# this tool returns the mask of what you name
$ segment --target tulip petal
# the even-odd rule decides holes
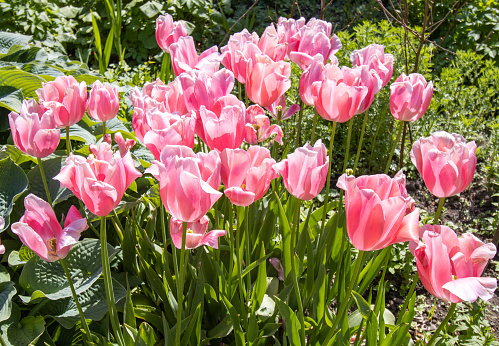
[[[450,281],[443,285],[443,288],[447,290],[456,296],[462,301],[473,302],[480,298],[485,301],[489,300],[494,296],[494,292],[497,288],[497,279],[493,278],[473,277],[469,277],[465,278],[462,278]]]

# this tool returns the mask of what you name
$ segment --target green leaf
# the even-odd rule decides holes
[[[352,291],[353,298],[354,298],[359,309],[359,311],[363,318],[366,319],[368,318],[371,311],[371,309],[369,305],[361,295],[354,291]]]
[[[65,158],[58,157],[46,160],[42,160],[43,167],[47,182],[49,192],[54,205],[62,201],[66,200],[73,195],[71,191],[65,187],[61,186],[60,182],[52,178],[58,174],[65,165]],[[47,201],[47,198],[39,167],[38,165],[30,171],[27,175],[29,183],[28,193],[31,193]]]
[[[140,325],[135,346],[142,346],[155,345],[157,341],[156,334],[155,336],[154,330],[148,323],[144,322],[143,321],[141,325]]]
[[[21,320],[21,312],[17,305],[12,305],[12,312],[10,318],[2,323],[1,327],[2,337],[7,346],[25,346],[31,344],[40,337],[45,330],[45,322],[42,316],[30,316],[26,317]]]
[[[159,3],[154,1],[150,1],[140,6],[139,8],[147,17],[151,18],[155,17],[162,11],[162,7],[164,7]]]
[[[76,140],[81,142],[85,142],[87,144],[95,144],[97,141],[94,135],[90,132],[90,128],[87,129],[85,125],[80,122],[80,123],[72,125],[69,130],[71,140]],[[64,128],[62,129],[61,130],[61,138],[66,138],[66,129]]]
[[[225,337],[230,334],[233,329],[233,324],[230,315],[225,315],[225,316],[221,322],[216,326],[207,332],[207,337],[211,339],[214,338],[221,338]]]
[[[62,265],[57,262],[47,262],[37,257],[33,257],[27,262],[22,271],[19,279],[19,283],[32,297],[20,297],[26,302],[32,301],[37,298],[44,297],[54,300],[70,297],[71,293]],[[87,290],[95,283],[102,272],[101,252],[99,239],[84,239],[72,247],[66,259],[74,284],[75,290],[78,295]],[[108,251],[111,259],[118,251],[108,244]]]
[[[274,191],[275,200],[276,198],[278,208],[279,216],[279,223],[282,229],[283,245],[283,260],[285,275],[283,276],[287,277],[291,271],[292,264],[291,243],[291,230],[286,213],[283,208],[280,199]]]
[[[19,113],[21,109],[22,103],[24,97],[21,89],[19,89],[9,86],[0,86],[0,107],[4,107],[11,111]]]
[[[296,315],[292,309],[284,302],[275,296],[274,298],[281,314],[285,320],[285,326],[286,334],[288,338],[291,345],[300,345],[300,339],[299,332],[301,328],[301,324],[300,324]]]
[[[31,36],[23,35],[15,33],[0,31],[0,54],[6,54],[13,45],[19,45],[23,46],[28,44],[32,37]]]
[[[14,145],[3,145],[0,149],[0,160],[10,157],[17,165],[21,165],[23,163],[28,161],[37,162],[36,158],[33,157],[25,154]]]
[[[109,64],[113,42],[114,32],[114,26],[112,26],[110,31],[106,40],[106,42],[103,54],[104,64],[105,68],[106,66],[106,69]]]
[[[10,317],[12,308],[12,299],[17,292],[14,286],[14,282],[10,281],[0,283],[0,322],[6,320]]]
[[[0,179],[0,216],[5,220],[5,225],[0,227],[0,232],[6,229],[10,223],[10,219],[9,217],[12,210],[14,200],[27,188],[28,180],[23,170],[12,161],[10,157],[0,161],[0,175],[3,179]]]
[[[46,80],[40,77],[30,73],[23,71],[17,67],[13,66],[8,67],[4,67],[0,68],[0,86],[5,86],[12,87],[18,89],[22,89],[25,98],[32,98],[37,97],[36,92],[37,89],[42,87],[42,83],[46,82]]]

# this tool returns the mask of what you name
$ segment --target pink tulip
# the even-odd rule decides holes
[[[42,88],[36,90],[40,102],[44,107],[52,109],[56,127],[65,127],[74,125],[81,120],[85,113],[87,98],[87,87],[85,82],[78,83],[73,76],[60,76],[53,81],[46,83],[42,83]]]
[[[77,243],[81,233],[88,228],[86,219],[81,217],[77,209],[73,206],[71,206],[65,220],[64,229],[60,225],[50,204],[30,193],[24,200],[25,212],[18,222],[12,224],[11,228],[13,233],[17,234],[22,242],[44,260],[49,262],[53,262],[66,257],[72,246]]]
[[[326,75],[326,67],[324,66],[323,59],[322,55],[318,54],[313,58],[311,63],[307,69],[303,72],[300,79],[299,90],[301,99],[303,103],[310,106],[314,106],[314,99],[312,91],[314,83],[319,82],[319,86],[324,80]]]
[[[476,155],[476,145],[474,141],[467,143],[463,136],[456,134],[450,134],[444,131],[439,131],[426,138],[421,138],[414,143],[410,154],[412,161],[417,168],[423,179],[429,191],[434,195],[440,198],[453,196],[460,193],[469,186],[473,178],[475,172],[477,160]]]
[[[53,153],[56,149],[60,140],[60,130],[56,129],[52,110],[46,109],[38,104],[35,100],[23,101],[20,114],[13,112],[9,113],[9,122],[12,133],[12,137],[15,144],[23,153],[39,158],[43,158]]]
[[[183,146],[165,146],[161,153],[161,161],[153,161],[152,165],[145,172],[152,174],[159,182],[160,195],[163,203],[169,213],[179,220],[186,222],[196,221],[202,218],[222,195],[214,186],[218,189],[218,185],[220,181],[220,159],[217,152],[213,151],[203,156],[195,155],[190,148]]]
[[[204,72],[211,76],[219,70],[220,62],[218,50],[218,46],[214,46],[206,50],[200,55],[198,56],[192,36],[187,36],[185,37],[180,37],[177,43],[173,43],[169,48],[173,69],[177,76],[184,72],[192,70],[199,70]]]
[[[282,61],[276,62],[271,61],[268,57],[261,55],[256,55],[256,61],[251,61],[248,66],[248,71],[246,87],[246,91],[249,99],[263,107],[269,107],[281,97],[291,86],[291,82],[289,78],[291,71],[291,65]]]
[[[297,148],[294,153],[288,155],[286,159],[275,164],[273,168],[282,176],[284,185],[288,192],[300,200],[311,200],[319,194],[325,185],[328,169],[329,160],[325,146],[320,139],[312,146],[307,142],[304,147]]]
[[[425,79],[421,74],[414,73],[407,76],[403,73],[390,87],[390,110],[392,114],[397,120],[404,121],[415,121],[419,119],[425,114],[429,107],[433,93],[433,85],[431,81],[428,85]]]
[[[135,140],[131,139],[129,139],[125,140],[120,132],[116,132],[114,139],[118,145],[120,154],[122,157],[136,144]],[[111,146],[111,139],[109,134],[104,135],[107,136],[109,135],[109,140],[107,141]]]
[[[352,86],[366,86],[368,91],[366,95],[362,100],[355,114],[360,114],[366,111],[371,105],[373,101],[376,94],[378,93],[382,86],[382,82],[375,70],[371,69],[364,65],[356,68],[350,68],[343,66],[341,70],[343,74],[345,83]]]
[[[270,126],[270,119],[265,115],[265,111],[258,105],[252,105],[246,110],[245,141],[250,144],[254,145],[267,140],[270,136],[275,135],[274,140],[281,145],[283,144],[282,141],[283,134],[282,130],[280,126],[275,124]]]
[[[279,35],[273,23],[264,30],[264,31],[258,43],[258,47],[262,53],[275,62],[279,62],[283,61],[286,56],[287,51],[287,47],[286,42],[280,40]]]
[[[86,158],[76,155],[70,154],[66,161],[66,165],[54,179],[60,181],[61,185],[65,186],[73,192],[76,197],[83,201],[89,210],[94,214],[102,217],[108,215],[118,204],[121,200],[126,190],[134,180],[142,175],[135,167],[130,152],[127,151],[124,155],[117,152],[114,154],[109,143],[103,142],[98,146],[91,144],[89,148],[91,154]]]
[[[485,301],[492,298],[497,287],[497,279],[493,278],[480,277],[489,259],[493,258],[496,253],[496,247],[491,243],[485,244],[469,232],[458,238],[455,232],[446,226],[430,225],[424,225],[419,231],[422,241],[411,242],[410,248],[416,259],[418,271],[421,281],[427,290],[436,297],[452,303],[456,303],[464,301],[473,302],[480,298]]]
[[[306,70],[312,63],[315,55],[319,54],[323,57],[322,59],[324,64],[331,58],[332,63],[338,65],[338,60],[334,55],[342,46],[341,42],[335,34],[331,39],[328,35],[321,30],[319,30],[306,26],[301,29],[301,38],[298,50],[290,53],[290,59],[298,65],[302,70]]]
[[[345,204],[347,223],[347,230],[350,240],[357,249],[364,251],[372,251],[382,249],[392,244],[418,239],[419,221],[419,210],[414,209],[414,202],[407,194],[405,183],[405,175],[400,171],[393,179],[384,174],[358,177],[343,175],[339,178],[337,186],[345,191]]]
[[[205,214],[201,219],[192,222],[188,222],[186,236],[185,249],[193,249],[203,245],[209,246],[215,249],[218,249],[218,238],[227,234],[225,230],[212,230],[208,232],[209,219]],[[182,245],[183,222],[171,216],[170,223],[170,233],[173,243],[176,248],[181,249]]]
[[[155,32],[157,42],[161,49],[166,52],[169,52],[169,48],[172,44],[177,42],[180,39],[178,38],[187,36],[187,29],[184,23],[180,21],[174,22],[172,17],[170,14],[166,14],[163,16],[159,16],[156,20],[156,34]]]
[[[258,35],[254,31],[251,35],[245,28],[244,30],[231,36],[227,45],[221,48],[222,55],[221,56],[221,63],[229,70],[233,73],[235,77],[240,83],[245,84],[246,82],[247,68],[248,61],[253,58],[257,54],[263,54],[257,45],[259,40]]]
[[[384,53],[384,46],[382,45],[372,44],[360,50],[355,50],[351,55],[351,62],[354,67],[358,67],[363,65],[367,65],[370,69],[374,69],[378,74],[382,80],[382,86],[385,86],[390,80],[393,74],[393,62],[394,60],[393,55]]]
[[[279,121],[285,120],[291,117],[300,110],[300,106],[297,104],[293,104],[291,107],[287,108],[286,100],[286,96],[283,94],[279,99],[266,108],[269,112],[271,116],[275,119]]]
[[[356,80],[349,77],[346,69],[340,70],[336,65],[327,65],[326,69],[324,81],[312,83],[312,92],[315,107],[320,116],[327,120],[342,123],[348,121],[356,114],[358,114],[359,109],[369,91],[368,87],[363,85]]]
[[[95,119],[103,122],[108,121],[115,117],[118,113],[120,104],[119,99],[118,87],[115,84],[114,86],[108,83],[103,84],[99,81],[95,81],[90,92],[87,104],[87,109],[90,116]]]
[[[248,206],[263,197],[268,190],[272,179],[279,177],[271,167],[276,163],[272,158],[269,150],[259,146],[252,146],[246,151],[239,149],[225,149],[221,155],[221,178],[226,188],[224,192],[232,204],[240,206]]]

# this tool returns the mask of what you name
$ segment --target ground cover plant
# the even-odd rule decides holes
[[[499,91],[499,73],[490,44],[487,57],[475,52],[445,50],[433,36],[448,19],[454,44],[463,38],[451,29],[466,22],[457,11],[469,5],[456,2],[443,9],[431,1],[411,3],[411,9],[422,9],[422,19],[408,8],[366,3],[352,14],[353,30],[335,30],[328,20],[300,17],[298,13],[319,10],[318,18],[342,12],[336,7],[295,2],[281,7],[297,19],[277,16],[274,23],[260,24],[264,1],[236,9],[229,1],[217,5],[202,1],[168,3],[105,1],[105,7],[94,11],[91,5],[35,2],[31,4],[0,3],[2,12],[13,11],[21,19],[23,11],[46,11],[74,31],[83,21],[94,38],[75,36],[89,46],[68,57],[68,42],[61,39],[58,25],[46,31],[31,25],[32,38],[17,32],[0,32],[0,107],[4,144],[0,151],[0,213],[2,265],[0,269],[0,345],[48,344],[191,345],[389,345],[496,344],[497,311],[487,301],[497,302],[496,233],[499,223],[497,209],[497,98]],[[368,8],[376,8],[378,18],[389,18],[376,23],[354,19]],[[490,9],[480,2],[472,13],[489,20]],[[5,30],[21,25],[4,16]],[[31,39],[47,42],[43,49]],[[250,32],[255,23],[260,32]],[[420,18],[419,26],[409,23]]]

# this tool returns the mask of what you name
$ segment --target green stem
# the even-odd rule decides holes
[[[348,163],[350,146],[351,138],[352,124],[353,126],[354,117],[352,117],[349,122],[347,138],[347,142],[346,146],[344,162],[343,168],[343,172],[341,173],[345,173],[347,166]]]
[[[330,186],[330,182],[332,166],[332,152],[334,141],[335,134],[336,130],[337,122],[333,122],[333,128],[331,134],[330,144],[329,149],[329,163],[327,176],[326,187],[326,195],[325,195],[322,220],[321,233],[324,231],[326,214],[327,214],[327,210],[329,195]]]
[[[404,150],[405,140],[407,129],[407,122],[405,121],[403,121],[403,131],[401,145],[400,154],[399,169],[400,171],[403,167],[404,155]]]
[[[445,200],[445,197],[439,199],[439,203],[436,214],[434,219],[433,224],[437,224],[438,223],[441,212],[442,211]]]
[[[102,124],[102,128],[103,128],[102,130],[103,140],[106,133],[106,124],[105,120]]]
[[[70,273],[66,262],[64,258],[60,258],[60,260],[59,260],[61,264],[64,269],[68,282],[72,293],[73,299],[77,307],[81,320],[82,325],[84,330],[85,330],[86,338],[90,343],[91,341],[91,334],[81,306],[78,299]]]
[[[238,88],[238,98],[241,102],[242,94],[242,84],[238,81],[237,80]]]
[[[249,220],[249,206],[245,207],[244,206],[245,217],[244,217],[246,237],[246,266],[249,266],[251,262],[250,241]],[[247,274],[249,275],[246,275],[247,279],[247,297],[250,297],[251,279],[251,275]]]
[[[412,283],[408,294],[405,299],[404,304],[399,314],[398,318],[396,322],[396,325],[399,325],[401,322],[404,316],[410,300],[411,299],[413,294],[416,287],[416,285],[419,280],[419,276],[417,272],[416,271],[416,275]]]
[[[237,259],[236,257],[238,269],[239,286],[240,302],[244,302],[245,299],[244,294],[242,276],[242,264],[241,251],[240,246],[237,252]],[[244,211],[241,214],[241,209],[244,207],[239,207],[237,210],[237,218],[236,223],[237,227],[236,232],[236,244],[241,244],[241,239],[240,241],[241,235],[241,218]]]
[[[427,346],[431,346],[435,344],[438,336],[443,328],[447,325],[450,319],[454,313],[457,305],[457,303],[451,303],[449,310],[445,318],[434,333],[431,338],[427,345]]]
[[[71,152],[71,148],[70,135],[70,127],[68,126],[66,126],[66,142],[67,154],[68,157]]]
[[[44,170],[41,158],[37,158],[37,160],[39,168],[43,183],[45,191],[47,198],[48,203],[52,206],[52,201],[51,196],[49,191],[45,173]]]
[[[87,221],[87,224],[91,229],[97,237],[99,237],[99,233],[95,227],[93,226],[88,218],[88,216],[86,212],[85,213],[85,208],[83,203],[79,198],[78,200],[79,204],[82,211],[82,213],[85,217]]]
[[[358,163],[360,157],[360,153],[362,148],[363,141],[365,130],[366,125],[368,117],[369,109],[369,108],[365,111],[364,116],[364,118],[362,128],[358,146],[357,150],[356,157],[353,170],[353,175],[355,175]]]
[[[313,145],[315,138],[315,133],[318,116],[318,113],[316,109],[314,107],[315,113],[313,123],[312,131],[311,136],[311,144]]]
[[[167,84],[168,80],[166,79],[167,77],[167,72],[170,62],[170,57],[168,52],[164,52],[163,55],[161,68],[160,75],[160,79],[165,83],[163,84]]]
[[[186,248],[185,250],[187,227],[187,222],[183,222],[182,242],[180,255],[180,259],[179,276],[177,282],[177,315],[176,336],[176,340],[175,344],[180,345],[181,324],[182,320],[183,310],[183,292],[184,286],[185,266],[186,262],[184,264]]]
[[[116,212],[117,211],[113,209],[113,211],[112,220],[119,239],[121,244],[123,241],[123,236],[124,232],[125,232]]]
[[[295,140],[295,148],[297,148],[300,144],[301,136],[302,120],[304,109],[304,105],[303,101],[300,100],[300,108],[298,121],[297,126],[297,134]]]
[[[355,262],[355,267],[351,277],[349,285],[347,288],[347,293],[338,310],[337,315],[330,330],[334,331],[338,325],[342,318],[345,312],[349,302],[351,294],[352,294],[353,288],[357,281],[361,266],[364,253],[365,251],[359,250],[358,256]]]
[[[229,273],[228,277],[227,292],[229,299],[232,299],[232,274],[234,271],[234,243],[233,228],[233,224],[232,217],[233,219],[232,210],[232,204],[230,204],[229,207],[228,230],[228,234],[230,250],[229,269],[228,271]]]
[[[101,249],[103,272],[104,282],[105,286],[106,296],[111,323],[114,333],[116,340],[119,346],[124,346],[124,341],[122,333],[119,322],[115,301],[114,290],[113,290],[111,273],[108,253],[106,227],[106,216],[102,216],[101,219],[100,239],[101,245]]]
[[[3,346],[7,346],[7,345],[4,340],[2,334],[0,334],[0,345]]]
[[[388,159],[387,164],[385,170],[385,174],[389,174],[387,173],[389,172],[392,159],[395,148],[398,143],[400,139],[401,134],[404,126],[404,122],[402,121],[400,122],[399,123],[399,127],[396,139],[393,143]]]

